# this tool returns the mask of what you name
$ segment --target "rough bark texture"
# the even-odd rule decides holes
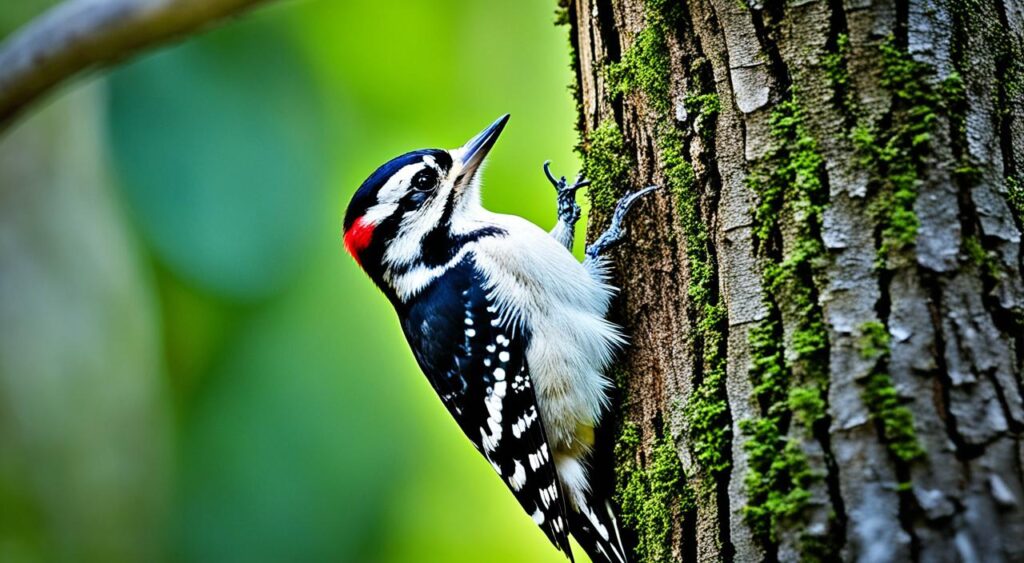
[[[740,0],[578,0],[561,5],[574,55],[584,171],[593,180],[591,236],[605,225],[611,205],[622,192],[652,183],[666,187],[639,205],[631,221],[631,239],[615,254],[620,295],[617,315],[633,338],[616,374],[622,392],[616,444],[618,499],[641,561],[688,560],[1024,561],[1024,411],[1021,370],[1024,353],[1024,261],[1020,248],[1024,205],[1024,5],[1018,0],[829,0],[747,4]]]

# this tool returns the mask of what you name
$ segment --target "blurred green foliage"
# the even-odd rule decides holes
[[[308,258],[317,225],[328,219],[323,204],[328,198],[328,147],[323,108],[310,69],[287,36],[270,21],[260,19],[224,33],[217,33],[158,54],[113,74],[109,105],[111,143],[126,199],[137,216],[137,224],[162,261],[185,278],[231,299],[260,298],[281,289]]]
[[[396,2],[313,0],[270,5],[227,26],[142,58],[89,83],[99,93],[69,107],[97,127],[32,146],[20,141],[66,102],[67,92],[20,124],[5,149],[63,154],[88,144],[88,159],[55,159],[62,179],[74,188],[80,165],[91,169],[111,215],[93,214],[87,206],[75,210],[75,221],[95,226],[133,264],[138,289],[121,295],[117,306],[136,314],[156,343],[150,362],[123,363],[140,354],[129,335],[139,326],[83,321],[64,330],[104,339],[103,361],[149,383],[118,424],[136,428],[154,448],[164,445],[167,455],[139,455],[137,447],[94,447],[117,437],[107,421],[86,417],[71,434],[66,420],[20,413],[19,424],[41,432],[0,432],[0,452],[17,462],[0,464],[0,499],[19,499],[0,508],[0,560],[138,560],[209,561],[562,561],[449,418],[413,361],[390,307],[342,249],[341,220],[348,199],[365,176],[386,159],[414,148],[459,145],[503,112],[513,116],[484,173],[484,204],[496,211],[520,214],[548,229],[555,219],[554,192],[540,170],[546,158],[560,175],[576,173],[573,103],[566,88],[571,78],[565,28],[554,27],[553,2],[404,1]],[[75,506],[74,475],[94,461],[128,468],[132,484],[103,494],[134,511],[135,527],[147,531],[149,550],[118,547],[136,541],[124,523],[97,527],[113,547],[91,550],[53,524],[63,513],[102,520],[105,513]],[[65,392],[70,401],[93,401],[93,395],[35,387],[21,395],[10,392],[40,368],[42,360],[7,362],[0,360],[0,425],[10,418],[16,397]],[[49,447],[74,452],[43,487],[45,495],[25,486],[37,465],[49,461],[30,442],[36,435],[47,435]],[[48,288],[116,286],[118,275],[98,264],[83,277],[31,272]],[[79,234],[62,218],[41,211],[16,226],[26,238],[44,227],[72,249]],[[24,2],[0,6],[0,30],[8,32],[48,2]],[[100,396],[117,397],[124,382],[99,370],[92,386]],[[6,323],[0,331],[0,344],[47,336]],[[50,194],[40,208],[63,200],[50,177],[39,177],[33,193]],[[0,170],[0,207],[22,187]],[[0,249],[0,266],[34,259]],[[136,489],[150,491],[164,502],[132,503]],[[159,412],[166,412],[172,431],[150,431]],[[48,322],[63,323],[64,309],[50,308]],[[89,309],[96,322],[112,312],[97,306]],[[61,364],[72,375],[79,366],[71,357]],[[0,305],[16,299],[0,285]]]

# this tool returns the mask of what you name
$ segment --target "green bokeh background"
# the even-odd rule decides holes
[[[554,195],[540,168],[546,158],[566,176],[576,171],[567,30],[554,26],[554,2],[310,0],[276,2],[228,25],[63,88],[0,140],[0,561],[356,561],[361,562],[562,561],[452,422],[415,366],[390,306],[342,249],[340,227],[345,205],[360,182],[381,162],[414,148],[458,146],[503,112],[513,116],[484,173],[484,201],[491,210],[519,214],[549,229],[554,221]],[[0,33],[5,35],[52,2],[21,0],[0,5]]]

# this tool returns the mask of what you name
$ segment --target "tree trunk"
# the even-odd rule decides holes
[[[635,533],[637,561],[710,560],[1024,561],[1024,411],[1021,374],[1024,357],[1024,262],[1020,247],[1024,207],[1024,6],[1019,0],[803,1],[748,6],[741,0],[576,0],[562,5],[573,48],[584,173],[593,180],[591,237],[607,224],[610,208],[623,191],[654,183],[664,188],[637,206],[630,220],[631,237],[615,255],[616,285],[622,288],[616,314],[633,340],[614,374],[621,391],[615,448],[617,497],[625,526]]]

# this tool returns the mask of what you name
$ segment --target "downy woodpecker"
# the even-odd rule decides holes
[[[570,252],[580,211],[575,201],[575,191],[589,183],[578,177],[573,184],[553,178],[545,162],[544,171],[557,190],[559,222],[550,233],[517,216],[493,213],[481,207],[479,168],[510,117],[506,114],[457,150],[417,150],[392,159],[373,172],[352,197],[344,222],[344,246],[393,304],[415,358],[448,411],[557,549],[572,559],[567,534],[571,533],[595,562],[626,563],[627,557],[610,501],[590,486],[588,462],[596,426],[607,405],[610,384],[603,374],[624,340],[619,328],[605,319],[614,289],[606,283],[606,263],[600,254],[621,239],[623,220],[631,204],[654,187],[627,196],[618,203],[610,228],[589,247],[582,265]]]

